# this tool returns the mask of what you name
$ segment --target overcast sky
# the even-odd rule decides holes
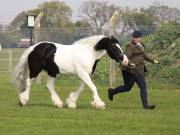
[[[0,24],[7,24],[19,13],[23,11],[36,8],[40,4],[46,1],[55,1],[53,0],[0,0]],[[179,9],[180,9],[180,0],[95,0],[98,1],[107,1],[116,5],[116,6],[125,7],[135,8],[142,7],[148,7],[148,6],[153,4],[155,1],[159,1],[162,4],[166,5],[170,7],[175,7]],[[71,7],[74,12],[73,15],[75,17],[79,16],[77,14],[78,7],[79,8],[83,2],[88,0],[58,0],[60,1],[64,1],[67,5]]]

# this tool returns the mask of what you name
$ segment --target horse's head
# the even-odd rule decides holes
[[[105,37],[101,39],[98,43],[95,48],[97,50],[105,49],[107,52],[107,53],[109,56],[110,57],[123,65],[127,65],[128,64],[128,60],[126,56],[121,48],[119,44],[119,41],[115,38],[112,36],[110,37]]]

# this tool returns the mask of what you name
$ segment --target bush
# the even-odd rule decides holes
[[[154,40],[153,42],[157,45],[155,46],[159,49],[166,49],[168,47],[178,38],[180,29],[178,25],[174,23],[170,22],[172,23],[165,23],[161,25],[158,29],[156,34],[155,35]]]
[[[179,77],[180,73],[180,69],[176,67],[170,67],[172,68],[167,68],[166,72],[167,71],[164,75],[163,73],[163,78],[172,79],[175,81],[176,79],[177,81],[180,80],[180,75]]]
[[[178,59],[180,59],[180,50],[176,50],[174,54],[174,56]]]
[[[95,81],[107,82],[108,80],[108,72],[109,62],[109,58],[105,57],[102,59],[97,63],[96,68],[93,74],[93,79],[97,80]]]
[[[173,50],[173,56],[177,59],[179,59],[180,57],[180,36],[173,44],[174,46],[172,52]]]
[[[173,64],[174,60],[171,56],[167,55],[162,56],[159,60],[160,61],[162,65],[167,66]]]

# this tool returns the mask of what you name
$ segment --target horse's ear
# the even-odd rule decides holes
[[[110,40],[114,42],[119,43],[119,42],[112,34],[110,37]]]
[[[110,39],[114,39],[116,38],[112,35],[111,34]]]

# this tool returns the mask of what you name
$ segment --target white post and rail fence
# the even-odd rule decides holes
[[[15,63],[20,59],[18,58],[13,58],[13,50],[11,49],[2,49],[0,52],[0,58],[1,56],[0,61],[0,73],[7,72],[12,72],[12,71],[14,67],[14,63]]]

